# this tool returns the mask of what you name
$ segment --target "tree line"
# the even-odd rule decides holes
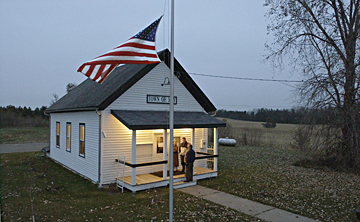
[[[327,124],[331,122],[334,118],[335,114],[335,110],[331,108],[321,109],[313,109],[302,107],[297,108],[287,109],[272,109],[262,108],[247,112],[245,111],[230,111],[221,109],[216,112],[216,117],[221,117],[239,120],[265,122],[285,123],[292,124]]]
[[[24,106],[24,107],[18,106],[20,107],[11,106],[13,105],[9,105],[5,107],[0,107],[0,127],[12,127],[33,126],[37,127],[42,126],[48,126],[49,124],[49,120],[48,116],[44,113],[47,108],[46,106],[43,106],[39,108],[38,107],[33,110],[29,107]]]

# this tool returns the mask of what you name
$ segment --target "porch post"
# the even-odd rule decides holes
[[[195,148],[195,128],[192,128],[192,142],[191,142],[193,146],[193,149],[196,153]],[[195,169],[194,171],[195,167],[195,165],[194,163],[193,170],[193,176],[195,173]]]
[[[132,164],[136,164],[136,130],[132,130],[132,145],[131,162]],[[131,179],[132,182],[131,182],[133,186],[136,185],[136,168],[132,168]]]
[[[218,155],[218,129],[216,128],[214,128],[214,155]],[[214,157],[214,171],[217,172],[218,164],[218,158],[216,157]]]
[[[167,149],[168,151],[167,146],[167,129],[164,129],[163,133],[164,141],[163,159],[165,160],[169,160],[167,158]],[[163,180],[167,180],[167,163],[165,163],[163,167]]]

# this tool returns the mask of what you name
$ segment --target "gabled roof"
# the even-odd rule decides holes
[[[127,64],[117,67],[107,78],[104,82],[100,84],[93,81],[91,79],[87,79],[80,84],[75,88],[69,92],[46,110],[46,113],[66,112],[77,111],[103,110],[113,102],[150,71],[159,64]],[[217,111],[215,107],[176,59],[175,58],[174,69],[175,73],[179,73],[178,77],[180,81],[188,90],[204,109],[207,112]],[[166,49],[158,53],[160,59],[170,68],[170,51]]]

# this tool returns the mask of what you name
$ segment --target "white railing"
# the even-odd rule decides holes
[[[213,171],[214,167],[215,157],[211,157],[213,158],[207,158],[206,161],[206,165],[208,169],[212,169]],[[207,147],[207,148],[206,152],[210,154],[214,154],[214,148],[211,146]]]
[[[124,186],[125,181],[124,183],[125,171],[125,156],[118,156],[118,160],[122,160],[123,161],[118,161],[119,166],[118,167],[118,173],[117,177],[116,182],[118,188],[121,188],[123,194]]]

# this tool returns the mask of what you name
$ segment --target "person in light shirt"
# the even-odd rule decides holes
[[[184,160],[188,144],[188,141],[187,143],[185,136],[184,138],[183,136],[182,141],[180,145],[180,158],[182,167],[182,171],[180,172],[184,173],[185,171],[185,160]]]

